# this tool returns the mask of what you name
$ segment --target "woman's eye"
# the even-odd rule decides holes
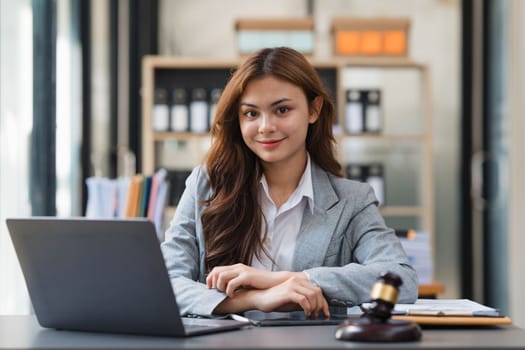
[[[257,112],[255,111],[247,111],[243,113],[245,114],[244,115],[249,118],[255,118],[257,116]]]
[[[289,111],[289,108],[285,106],[281,107],[279,107],[277,111],[278,111],[279,114],[283,114]]]

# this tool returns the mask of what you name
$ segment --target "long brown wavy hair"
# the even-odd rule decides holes
[[[212,191],[211,196],[201,202],[206,206],[201,217],[205,241],[206,252],[205,263],[208,270],[218,266],[240,263],[250,265],[254,255],[259,259],[262,253],[268,255],[263,244],[267,232],[260,234],[264,218],[258,202],[258,187],[263,171],[260,160],[245,144],[241,135],[239,120],[239,106],[240,100],[247,86],[252,80],[267,76],[272,76],[290,82],[303,90],[311,109],[312,101],[318,96],[322,97],[323,103],[317,122],[309,125],[306,140],[306,148],[310,155],[312,161],[325,170],[337,176],[341,176],[341,166],[337,160],[334,151],[335,141],[332,131],[335,115],[334,105],[326,91],[316,71],[303,55],[290,48],[280,47],[260,50],[247,58],[233,74],[223,91],[217,106],[216,114],[211,128],[212,144],[205,161]]]

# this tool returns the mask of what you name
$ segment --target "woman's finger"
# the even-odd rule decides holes
[[[238,276],[238,272],[234,270],[224,270],[226,271],[222,271],[219,275],[218,273],[215,284],[215,288],[221,291],[226,291],[227,288],[231,280],[237,277]]]
[[[206,283],[208,288],[217,288],[218,279],[220,278],[221,274],[222,274],[227,271],[232,271],[238,269],[237,265],[241,264],[237,264],[235,265],[221,266],[217,266],[212,269],[208,274],[206,278]]]
[[[308,301],[308,306],[311,308],[307,310],[308,317],[312,315],[317,316],[322,305],[322,303],[319,297],[319,293],[312,286],[296,285],[295,288],[296,293],[303,295]]]
[[[312,305],[310,304],[310,300],[303,294],[299,292],[295,291],[289,294],[290,300],[291,301],[297,304],[302,308],[304,312],[306,317],[309,318],[311,314],[312,310]]]
[[[224,291],[229,297],[233,297],[237,289],[242,287],[244,286],[242,277],[239,275],[229,280],[229,281]]]
[[[308,315],[313,315],[317,319],[321,311],[328,319],[329,313],[328,304],[322,292],[322,289],[316,285],[308,281],[301,279],[290,279],[288,282],[293,289],[298,293],[302,294],[308,299],[311,310],[305,310]]]

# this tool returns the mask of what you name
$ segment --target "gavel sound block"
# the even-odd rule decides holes
[[[401,342],[416,341],[421,339],[421,328],[416,323],[406,320],[395,320],[391,319],[391,311],[396,303],[402,281],[400,277],[394,273],[388,272],[380,276],[372,287],[371,294],[371,305],[364,312],[363,316],[357,319],[347,319],[337,326],[335,335],[336,339],[343,340],[371,342]]]

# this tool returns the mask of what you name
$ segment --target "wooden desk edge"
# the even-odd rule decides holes
[[[481,326],[504,325],[511,325],[512,321],[510,318],[505,316],[501,317],[475,317],[443,316],[412,316],[396,315],[391,317],[394,319],[405,320],[409,320],[421,325],[432,325],[455,326]]]

